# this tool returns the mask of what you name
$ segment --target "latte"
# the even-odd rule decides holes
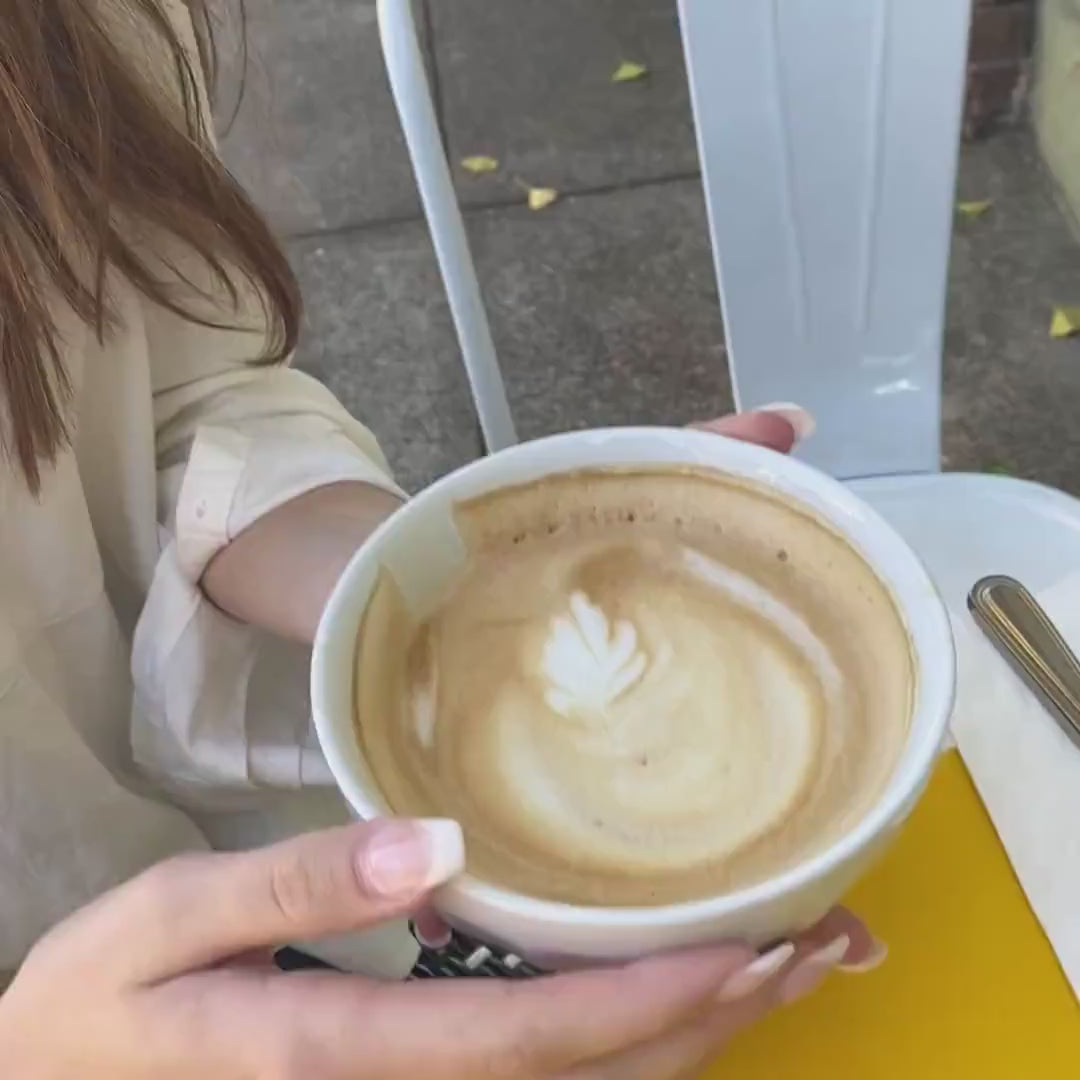
[[[765,879],[830,845],[864,816],[887,782],[905,742],[916,681],[908,636],[889,592],[855,550],[815,516],[759,486],[708,470],[599,470],[558,475],[459,504],[454,520],[468,552],[467,564],[430,611],[412,613],[389,572],[383,571],[369,602],[358,639],[357,738],[386,801],[397,814],[456,817],[465,829],[471,874],[530,896],[590,905],[653,905],[710,896]]]

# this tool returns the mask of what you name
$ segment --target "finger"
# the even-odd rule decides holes
[[[387,1075],[416,1073],[428,1077],[442,1077],[435,1062],[449,1061],[449,1076],[520,1077],[546,1076],[660,1036],[682,1024],[705,1005],[714,1002],[722,984],[754,958],[751,950],[737,945],[653,958],[622,967],[523,980],[428,980],[390,986],[324,976],[320,982],[296,983],[297,1003],[304,1002],[304,1016],[313,1026],[306,1034],[307,1042],[335,1046],[345,1062],[351,1054],[380,1063]],[[357,1025],[356,1016],[364,1016],[365,1024]]]
[[[714,1006],[690,1022],[659,1039],[575,1068],[563,1074],[560,1080],[679,1080],[697,1077],[706,1064],[716,1057],[735,1034],[764,1017],[774,1005],[773,995],[765,988],[760,992],[742,1001]]]
[[[848,939],[848,946],[838,965],[841,969],[858,971],[865,970],[867,964],[875,965],[884,960],[886,949],[883,943],[878,941],[862,921],[845,907],[835,907],[822,920],[795,940],[797,948],[796,962],[809,953],[828,945],[843,936]]]
[[[834,908],[822,921],[799,937],[796,942],[796,952],[785,972],[779,988],[779,999],[785,1003],[791,1003],[808,995],[818,988],[835,969],[857,972],[869,970],[885,960],[886,951],[884,945],[876,941],[861,921],[845,908]]]
[[[757,444],[786,453],[791,450],[797,440],[798,432],[787,417],[778,413],[763,411],[742,413],[693,424],[697,429]]]
[[[699,1021],[659,1040],[563,1073],[559,1080],[679,1080],[683,1077],[695,1076],[709,1059],[718,1051],[721,1043],[715,1038],[707,1021]]]
[[[228,969],[253,971],[271,973],[279,970],[274,958],[274,950],[267,948],[257,948],[248,950],[227,958],[212,966],[212,970]]]
[[[461,828],[449,821],[386,820],[307,834],[262,849],[236,854],[185,856],[162,863],[123,886],[86,911],[68,935],[79,947],[95,950],[99,962],[127,981],[150,982],[209,965],[246,950],[357,930],[413,910],[434,887],[460,872],[465,862]]]

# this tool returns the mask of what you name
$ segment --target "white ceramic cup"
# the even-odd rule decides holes
[[[931,580],[914,553],[882,518],[841,484],[805,464],[763,448],[703,432],[657,428],[624,428],[568,433],[517,446],[469,464],[426,489],[385,522],[355,554],[333,592],[317,633],[312,663],[312,703],[318,737],[332,773],[355,814],[367,820],[389,813],[354,735],[354,679],[357,632],[380,565],[388,566],[414,611],[424,611],[463,562],[465,551],[452,523],[453,504],[495,489],[585,467],[689,465],[712,467],[732,475],[752,479],[810,509],[844,536],[891,589],[910,637],[916,668],[914,707],[906,746],[887,787],[856,827],[829,848],[761,883],[716,897],[653,907],[611,908],[577,906],[524,896],[466,875],[443,887],[435,900],[446,921],[472,936],[540,963],[568,959],[621,959],[659,950],[724,939],[743,939],[757,946],[813,924],[834,905],[900,827],[924,789],[945,736],[954,695],[954,652],[948,616]]]

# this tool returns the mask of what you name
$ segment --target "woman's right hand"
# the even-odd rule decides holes
[[[818,983],[834,964],[865,966],[875,946],[857,919],[839,910],[790,948],[761,956],[735,943],[617,966],[529,980],[457,979],[388,983],[333,972],[280,973],[269,962],[273,945],[359,929],[421,908],[430,889],[462,870],[462,837],[454,824],[389,821],[315,833],[248,853],[185,856],[160,864],[76,913],[38,943],[0,1002],[0,1057],[6,1074],[25,1080],[282,1080],[494,1080],[666,1080],[698,1068],[737,1030]]]

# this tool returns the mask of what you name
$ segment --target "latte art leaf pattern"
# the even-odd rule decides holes
[[[544,697],[550,708],[567,719],[576,714],[602,714],[642,678],[648,665],[647,657],[638,647],[638,636],[634,625],[627,620],[619,620],[612,625],[600,607],[594,606],[582,592],[574,592],[569,599],[570,613],[552,619],[551,632],[544,649],[543,670],[549,684]]]

